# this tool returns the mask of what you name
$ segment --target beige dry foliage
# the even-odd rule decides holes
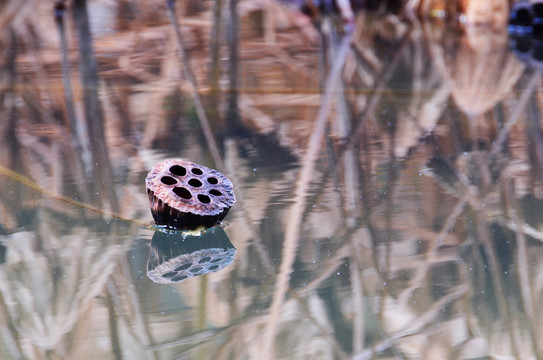
[[[509,12],[509,4],[507,0],[460,0],[462,10],[465,15],[468,26],[481,26],[481,25],[497,29],[504,29],[507,24]]]
[[[431,48],[434,60],[438,68],[442,73],[456,103],[467,115],[475,117],[488,111],[513,91],[514,84],[518,81],[524,70],[524,65],[509,51],[507,34],[504,27],[497,30],[491,27],[468,24],[459,37],[447,35],[439,28],[428,26],[428,34],[432,34],[431,39],[432,43]]]
[[[462,2],[468,22],[459,35],[393,15],[361,15],[338,87],[344,89],[324,97],[320,84],[330,67],[318,67],[321,55],[333,64],[334,56],[322,53],[318,31],[307,18],[278,2],[240,1],[239,103],[243,127],[277,139],[283,150],[295,155],[292,165],[252,153],[267,150],[262,143],[226,137],[221,155],[227,176],[232,178],[239,201],[227,219],[226,231],[237,250],[235,262],[220,272],[169,287],[155,285],[138,276],[149,231],[137,227],[150,220],[143,179],[153,164],[173,154],[201,163],[211,162],[208,147],[202,142],[199,121],[193,114],[192,89],[206,100],[212,87],[208,82],[213,2],[204,2],[199,11],[187,2],[178,14],[195,81],[184,79],[183,71],[163,5],[147,1],[129,2],[138,9],[131,20],[110,17],[114,31],[97,36],[94,43],[100,70],[100,91],[106,119],[105,140],[116,175],[115,192],[121,206],[118,214],[111,214],[107,200],[91,209],[62,196],[85,196],[85,185],[93,181],[81,174],[63,119],[59,56],[47,2],[26,1],[2,3],[0,30],[6,35],[11,25],[23,46],[17,57],[17,87],[8,91],[7,74],[1,74],[3,107],[17,111],[16,130],[0,123],[0,135],[15,137],[16,142],[0,141],[0,244],[6,248],[6,261],[0,265],[0,356],[29,359],[118,357],[144,359],[199,357],[203,359],[322,358],[387,359],[396,356],[410,359],[475,358],[530,358],[542,347],[539,304],[543,293],[543,278],[540,264],[543,235],[539,224],[527,224],[519,198],[542,192],[533,174],[524,127],[508,127],[510,156],[481,151],[460,156],[462,147],[453,147],[443,153],[419,141],[439,126],[437,136],[463,142],[447,121],[459,122],[456,112],[496,120],[487,113],[498,104],[505,104],[504,117],[509,117],[519,102],[511,90],[525,68],[509,54],[503,30],[504,2]],[[219,96],[219,113],[225,113],[228,82],[228,49],[221,33]],[[71,33],[70,50],[77,113],[82,114],[76,42]],[[444,1],[410,1],[408,5],[423,9],[446,8]],[[38,36],[44,39],[42,48],[29,39],[32,19]],[[444,156],[442,168],[427,167],[429,158]],[[104,2],[115,15],[128,2]],[[132,218],[132,222],[107,223],[113,215]],[[336,35],[330,26],[323,35],[326,42]],[[539,115],[519,109],[525,120]],[[224,6],[220,24],[229,17]],[[399,88],[394,75],[404,76]],[[0,40],[9,47],[10,39],[5,35]],[[489,17],[483,5],[495,9]],[[23,179],[3,169],[14,169]],[[503,257],[494,254],[499,244]]]

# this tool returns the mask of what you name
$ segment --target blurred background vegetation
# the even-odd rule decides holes
[[[65,1],[0,0],[0,358],[5,359],[308,359],[538,359],[543,357],[539,302],[543,295],[541,251],[543,136],[541,129],[542,92],[535,30],[524,33],[534,48],[520,54],[507,30],[511,9],[531,5],[498,0],[414,0],[317,2],[257,0],[202,1],[82,0]],[[219,170],[233,180],[238,200],[223,227],[237,252],[233,263],[218,272],[167,285],[153,283],[146,274],[152,234],[144,180],[148,170],[161,159],[180,156]]]

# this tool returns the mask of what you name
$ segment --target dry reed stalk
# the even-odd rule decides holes
[[[275,4],[270,0],[264,0],[264,9],[265,7],[264,16],[264,39],[268,45],[275,44],[276,40],[275,27],[275,18],[274,14],[275,8],[274,10]]]
[[[500,269],[500,264],[496,252],[494,242],[489,233],[486,219],[488,218],[487,211],[483,206],[479,206],[475,209],[476,223],[480,225],[477,228],[478,237],[483,249],[481,249],[477,246],[477,251],[481,252],[484,250],[489,266],[489,270],[491,274],[491,281],[495,288],[496,300],[498,309],[501,319],[504,319],[507,324],[513,324],[513,318],[510,307],[508,304],[507,298]],[[515,327],[510,327],[508,333],[513,355],[516,358],[522,358],[520,355],[519,338]]]
[[[4,348],[0,353],[1,354],[7,353],[7,355],[13,358],[18,360],[22,360],[25,358],[23,349],[22,348],[18,333],[10,323],[9,317],[9,313],[4,298],[0,291],[0,334],[2,334],[2,344]]]
[[[8,1],[2,3],[2,7],[0,13],[0,29],[2,33],[8,32],[13,25],[22,20],[30,14],[33,10],[34,1],[17,1],[16,2]]]
[[[196,110],[202,129],[205,138],[211,154],[216,166],[220,171],[224,171],[224,164],[221,157],[208,119],[198,91],[198,87],[192,70],[181,32],[180,27],[175,10],[175,6],[176,0],[168,0],[168,13],[171,25],[172,26],[177,43],[178,50],[180,54],[183,65],[183,71],[189,82],[191,87],[192,96],[194,101]]]
[[[108,279],[114,271],[117,258],[126,252],[130,243],[116,237],[109,245],[116,243],[120,246],[103,247],[98,245],[106,240],[90,236],[74,239],[71,234],[56,235],[50,226],[52,220],[45,213],[39,218],[43,222],[39,231],[45,241],[39,241],[42,248],[35,246],[38,236],[32,232],[18,232],[4,238],[4,244],[10,247],[12,254],[9,261],[4,265],[5,271],[0,272],[1,281],[0,292],[3,297],[10,300],[5,303],[14,321],[19,321],[18,334],[26,339],[29,346],[24,347],[26,357],[30,352],[58,354],[62,357],[67,350],[64,346],[64,340],[76,332],[80,321],[90,311]],[[14,287],[24,292],[14,291]],[[55,251],[62,248],[62,252]]]
[[[150,344],[154,342],[149,323],[149,319],[146,319],[139,300],[137,290],[132,281],[132,277],[130,273],[130,266],[127,258],[121,258],[118,263],[119,271],[115,272],[110,280],[113,286],[111,291],[115,293],[113,300],[116,310],[116,315],[125,322],[128,327],[128,331],[132,337],[134,342],[142,346]],[[148,356],[152,359],[157,360],[159,357],[155,350]]]
[[[237,206],[240,210],[247,226],[248,226],[252,234],[252,241],[251,241],[261,260],[263,265],[268,273],[272,273],[274,268],[271,260],[263,244],[264,243],[259,231],[255,230],[250,219],[252,218],[248,213],[248,208],[245,204],[245,199],[247,198],[241,188],[236,188],[237,198]],[[232,180],[234,184],[239,184],[239,179],[242,175],[237,172],[234,165],[237,161],[232,158],[226,158],[225,164],[227,172]],[[225,139],[225,149],[227,150],[227,154],[234,154],[235,145],[233,139]]]
[[[79,40],[80,68],[80,74],[83,91],[83,99],[87,132],[92,154],[92,166],[94,177],[100,181],[92,182],[92,186],[98,186],[102,184],[99,188],[92,189],[91,195],[93,199],[97,204],[101,204],[103,200],[107,199],[112,212],[118,212],[119,207],[113,184],[113,174],[104,135],[104,118],[98,94],[98,81],[99,81],[96,61],[93,47],[86,0],[74,0],[73,5],[73,15],[76,28],[76,32]],[[96,196],[100,188],[104,196]]]
[[[377,354],[392,347],[400,340],[410,335],[420,334],[426,327],[433,324],[440,315],[444,308],[450,306],[451,302],[455,301],[465,295],[468,291],[467,285],[457,285],[451,292],[432,304],[428,310],[422,314],[418,315],[416,320],[410,323],[402,329],[391,334],[387,334],[387,337],[373,345],[371,349],[367,349],[362,353],[356,356],[353,356],[353,360],[370,360]]]
[[[105,285],[105,298],[106,306],[108,311],[109,327],[110,339],[112,351],[114,356],[116,360],[122,360],[123,358],[122,354],[123,354],[119,337],[119,331],[118,327],[117,315],[115,309],[114,299],[118,297],[117,290],[113,284],[110,278]]]
[[[145,122],[142,137],[142,145],[145,149],[152,148],[152,144],[155,140],[160,129],[165,126],[165,117],[161,116],[164,99],[170,93],[174,93],[177,86],[176,83],[178,72],[176,57],[173,52],[167,52],[161,60],[160,67],[160,72],[159,79],[151,83],[153,88],[148,89],[149,95],[149,113],[148,111],[149,120]],[[168,41],[168,45],[175,46],[175,39],[171,37]]]
[[[264,359],[272,359],[275,352],[275,341],[281,308],[284,302],[289,286],[289,282],[295,257],[303,213],[310,183],[313,178],[314,164],[317,158],[326,127],[327,119],[332,97],[340,77],[352,37],[352,31],[345,34],[327,80],[322,104],[319,110],[306,152],[302,161],[302,167],[300,171],[295,192],[294,203],[289,210],[288,221],[286,227],[282,253],[282,259],[273,297],[270,307],[270,320],[265,328],[264,343],[259,355]]]
[[[409,103],[404,109],[401,103],[398,112],[398,120],[395,126],[395,135],[394,154],[396,158],[407,158],[410,150],[415,148],[424,136],[434,130],[446,107],[446,103],[450,95],[449,91],[440,74],[429,62],[426,46],[424,42],[424,32],[418,19],[410,17],[409,25],[413,28],[410,45],[405,52],[406,58],[404,62],[408,65],[412,73],[411,87],[406,95],[410,95]],[[397,103],[396,92],[388,93],[391,104]],[[398,96],[405,95],[399,91]]]
[[[333,164],[337,163],[332,141],[331,136],[328,132],[332,131],[340,144],[344,142],[348,137],[351,131],[351,118],[345,94],[345,88],[343,78],[340,78],[337,85],[335,109],[337,113],[335,120],[330,125],[331,130],[326,133],[326,141],[331,172],[333,173],[333,179],[335,184],[338,188],[341,186],[338,173]],[[358,186],[358,180],[356,174],[356,162],[353,151],[347,150],[347,154],[343,155],[344,174],[343,178],[345,193],[344,197],[341,192],[337,192],[339,202],[338,206],[343,209],[344,205],[344,212],[341,216],[347,220],[347,224],[350,228],[354,227],[358,211],[358,196],[356,195]],[[327,46],[321,46],[321,48],[326,47],[327,52],[321,56],[322,59],[326,58],[328,63],[334,64],[334,55],[338,50],[338,34],[331,19],[324,18],[320,29],[323,41]]]
[[[220,100],[220,88],[219,83],[221,72],[220,64],[221,34],[221,30],[223,23],[222,19],[223,5],[223,0],[214,0],[213,13],[213,23],[210,38],[210,56],[209,81],[210,86],[209,109],[210,119],[216,123],[221,122],[218,109]],[[221,123],[219,128],[222,128],[224,124]]]
[[[75,112],[70,71],[70,63],[68,57],[68,45],[64,23],[65,5],[63,1],[58,1],[55,8],[55,19],[59,36],[59,40],[61,57],[61,62],[64,96],[68,125],[75,143],[76,145],[78,142],[77,128],[76,126],[77,122]]]
[[[517,269],[519,281],[519,285],[521,292],[521,297],[524,309],[532,342],[532,347],[534,354],[539,354],[538,337],[537,327],[535,323],[534,297],[532,291],[533,286],[530,282],[527,240],[522,231],[518,230],[516,232],[516,240],[518,245],[517,254]],[[511,191],[507,191],[508,200],[515,207],[505,212],[505,213],[511,216],[512,220],[516,223],[519,229],[521,228],[522,222],[518,215],[518,210],[520,206],[519,200],[513,196],[515,190],[511,189]]]
[[[260,94],[251,97],[252,102],[254,106],[262,107],[265,106],[275,106],[277,103],[284,104],[284,106],[306,106],[317,107],[321,105],[320,101],[320,97],[318,94],[302,93],[298,92],[295,94],[281,94],[276,92],[272,94]]]
[[[338,342],[338,339],[327,329],[325,327],[312,313],[308,304],[306,300],[299,297],[294,294],[294,297],[298,302],[301,306],[301,308],[305,313],[306,318],[308,319],[317,327],[321,334],[323,334],[330,344],[332,345],[336,352],[336,356],[341,359],[349,359],[350,357],[342,348]]]
[[[543,242],[543,232],[540,231],[527,224],[518,224],[514,221],[506,221],[506,226],[510,229],[515,232],[520,231],[524,234],[531,237],[532,238],[541,242]]]
[[[393,228],[392,219],[395,199],[394,192],[397,188],[397,182],[398,172],[395,159],[393,155],[394,145],[394,133],[389,133],[390,140],[391,144],[388,150],[387,173],[388,179],[383,191],[384,195],[379,196],[383,199],[383,204],[384,208],[383,212],[384,228],[384,241],[379,240],[375,247],[375,263],[386,285],[390,282],[390,275],[392,252],[392,236]],[[384,286],[385,293],[388,293],[388,287]],[[385,301],[385,295],[380,300]],[[384,309],[383,304],[381,309]]]
[[[229,0],[229,13],[226,33],[229,52],[229,65],[228,82],[229,84],[227,100],[227,119],[226,124],[231,132],[239,130],[240,124],[239,126],[240,118],[238,104],[238,77],[239,45],[239,30],[237,6],[239,0]]]
[[[346,196],[343,200],[345,208],[347,226],[352,227],[356,226],[355,219],[359,217],[359,206],[358,185],[359,183],[356,159],[353,148],[348,148],[342,156],[344,173],[343,179]],[[340,143],[346,141],[351,131],[351,116],[345,93],[344,79],[340,78],[337,85],[336,92],[336,107],[338,114],[335,118],[337,120],[331,124],[333,128],[335,124],[336,136]],[[328,50],[328,62],[334,64],[334,53],[338,51],[338,34],[330,19],[323,19],[323,31],[326,31]],[[350,16],[348,21],[352,21],[352,9],[351,13],[344,16]],[[347,7],[344,3],[342,7]],[[349,12],[345,9],[344,11]]]
[[[525,127],[527,143],[532,145],[528,147],[528,154],[531,161],[531,168],[534,173],[534,176],[538,176],[536,174],[540,173],[543,168],[543,136],[540,122],[541,116],[537,102],[536,94],[540,93],[540,85],[535,91],[535,93],[530,102],[529,111],[524,118]]]
[[[84,203],[63,195],[56,193],[46,188],[41,186],[28,178],[1,165],[0,166],[0,173],[16,181],[29,188],[37,191],[53,199],[64,202],[83,209],[101,214],[101,215],[125,221],[136,223],[140,225],[145,225],[137,220],[124,218],[117,213],[107,211],[100,208]]]
[[[350,261],[351,266],[350,275],[351,286],[353,293],[353,309],[354,313],[353,322],[353,332],[352,336],[353,348],[353,356],[361,354],[364,348],[365,338],[365,327],[366,323],[364,320],[364,289],[362,285],[362,265],[360,262],[362,251],[360,244],[351,237],[350,244],[350,254],[351,252]]]
[[[226,331],[230,331],[232,326],[228,326],[221,328],[207,329],[193,333],[188,335],[184,335],[181,339],[173,341],[156,344],[151,344],[143,347],[143,350],[159,350],[175,347],[187,345],[200,344],[204,344],[210,340]]]
[[[320,268],[319,266],[320,271],[308,284],[300,288],[296,289],[296,295],[300,297],[306,296],[311,292],[317,290],[319,286],[321,286],[323,282],[330,278],[331,275],[336,272],[338,268],[344,261],[343,259],[348,257],[350,253],[350,247],[346,244],[335,251],[335,253],[329,258],[322,262]]]
[[[541,80],[541,74],[539,70],[534,70],[530,78],[528,83],[523,91],[519,100],[516,106],[506,122],[503,126],[495,142],[494,142],[490,151],[490,156],[496,155],[503,147],[504,142],[506,141],[509,134],[512,128],[517,122],[520,117],[523,113],[527,105],[535,90],[539,84]]]
[[[342,154],[347,148],[354,148],[359,141],[364,131],[367,119],[373,116],[376,107],[384,91],[385,86],[391,78],[394,72],[402,59],[404,50],[405,50],[410,40],[411,28],[405,34],[395,55],[388,67],[384,69],[377,78],[370,94],[365,108],[362,113],[357,116],[357,124],[352,133],[349,137],[347,143],[342,150]]]
[[[425,261],[419,262],[415,269],[409,285],[406,289],[402,291],[398,297],[398,302],[402,304],[407,304],[409,301],[412,294],[416,289],[421,287],[426,278],[429,268],[434,262],[438,255],[439,247],[443,245],[443,239],[458,220],[458,217],[462,214],[469,199],[469,195],[464,195],[459,200],[447,218],[444,225],[434,241],[432,246],[426,253]]]

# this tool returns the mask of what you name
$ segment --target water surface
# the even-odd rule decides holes
[[[98,96],[101,115],[90,120],[84,105],[87,94],[79,78],[78,40],[68,20],[68,45],[74,96],[75,128],[68,122],[56,28],[48,8],[40,2],[35,23],[13,22],[11,36],[3,36],[0,165],[0,354],[3,359],[415,359],[539,359],[542,345],[539,304],[543,292],[541,252],[543,139],[540,126],[542,93],[538,67],[512,52],[506,26],[460,26],[384,13],[357,15],[351,46],[341,59],[342,30],[324,18],[321,32],[302,14],[277,3],[272,7],[277,25],[271,33],[262,17],[270,14],[250,1],[239,3],[239,43],[233,68],[228,9],[224,8],[216,37],[212,2],[184,5],[181,28],[195,82],[210,124],[211,139],[206,132],[163,4],[90,5],[91,25],[95,27],[93,45],[98,65]],[[173,239],[171,250],[154,232],[143,180],[154,163],[173,157],[184,158],[221,171],[233,181],[238,200],[214,237]],[[182,256],[194,263],[219,259],[219,254],[234,253],[228,242],[236,249],[232,263],[203,275],[183,278],[184,262],[158,275],[170,283],[156,283],[146,274],[160,262]],[[342,71],[333,91],[327,93],[327,80],[338,61]],[[22,6],[20,17],[30,19],[30,5]],[[102,115],[103,130],[95,126]]]

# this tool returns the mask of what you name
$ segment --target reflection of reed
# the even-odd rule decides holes
[[[86,323],[85,319],[94,312],[94,301],[101,293],[109,277],[114,273],[118,259],[123,256],[128,239],[120,234],[111,234],[113,238],[101,237],[87,232],[87,237],[82,237],[80,231],[86,232],[84,228],[75,227],[68,233],[60,233],[46,226],[51,224],[52,214],[43,213],[43,219],[47,221],[40,227],[2,237],[1,241],[8,249],[6,262],[0,266],[2,308],[0,311],[13,337],[12,349],[20,354],[20,358],[26,358],[33,354],[39,358],[45,358],[46,353],[51,352],[64,356],[79,351],[78,347],[67,346],[67,337],[77,334]]]
[[[211,154],[216,166],[222,171],[224,170],[224,166],[222,162],[214,136],[205,110],[199,94],[197,91],[198,86],[197,86],[185,47],[175,10],[175,6],[176,0],[168,0],[168,12],[174,32],[183,64],[183,70],[191,86],[191,89],[196,110],[202,129],[205,138]]]
[[[412,358],[417,359],[509,357],[530,358],[541,349],[538,303],[542,294],[540,263],[541,224],[531,218],[542,209],[536,197],[541,188],[528,152],[527,131],[538,127],[540,90],[537,77],[522,77],[520,98],[509,90],[522,71],[507,54],[499,33],[441,33],[395,16],[383,15],[379,21],[361,13],[341,78],[343,88],[324,118],[327,102],[319,103],[316,42],[309,42],[316,30],[276,3],[237,2],[239,19],[239,124],[260,134],[243,137],[225,137],[220,155],[228,174],[232,174],[244,198],[232,215],[229,234],[238,249],[236,260],[223,272],[166,286],[157,286],[141,275],[148,249],[140,244],[125,257],[128,242],[103,220],[88,221],[84,204],[67,200],[81,198],[77,183],[83,181],[73,167],[73,149],[61,114],[60,58],[53,46],[30,48],[20,30],[27,25],[14,26],[13,40],[4,33],[1,44],[21,52],[1,59],[16,77],[8,80],[2,71],[1,107],[10,111],[11,125],[1,128],[0,164],[26,178],[3,171],[0,185],[0,231],[6,262],[0,266],[0,310],[2,337],[0,357],[25,357],[30,350],[35,358],[106,356],[132,358],[257,358],[265,345],[270,351],[265,355],[286,358]],[[207,52],[200,45],[211,40],[210,8],[178,18],[195,83],[179,78],[180,61],[171,50],[175,41],[168,34],[166,9],[149,2],[133,2],[138,21],[123,20],[123,31],[95,38],[96,55],[104,82],[104,129],[121,216],[150,221],[141,179],[153,163],[167,154],[211,161],[191,97],[197,92],[206,105]],[[472,121],[484,118],[496,145],[478,147]],[[494,45],[507,73],[500,79],[482,79],[495,76],[496,63],[489,60],[485,41]],[[255,18],[271,18],[275,42],[266,43]],[[473,66],[483,84],[470,81],[467,63],[484,62],[489,69]],[[227,93],[217,86],[218,116],[225,115]],[[128,104],[122,125],[115,103],[118,98]],[[462,97],[465,86],[481,101],[475,105]],[[326,139],[328,162],[320,158],[322,133]],[[218,53],[225,55],[224,40],[214,35]],[[8,1],[0,25],[17,4]],[[331,33],[323,37],[332,50],[337,41]],[[105,208],[92,207],[107,219],[114,215]],[[220,85],[228,75],[216,63]],[[26,49],[42,54],[38,62]],[[112,344],[108,349],[95,346],[95,342]],[[83,85],[74,79],[74,94]],[[295,154],[286,165],[283,154]],[[451,39],[443,45],[439,41],[446,34]],[[81,104],[75,95],[76,116]],[[46,102],[44,88],[52,91]],[[307,135],[316,126],[314,137]]]
[[[118,201],[113,186],[113,174],[104,135],[104,118],[102,109],[98,94],[98,73],[96,61],[94,53],[89,23],[86,0],[74,0],[73,5],[73,11],[74,21],[79,42],[80,65],[79,67],[81,78],[86,125],[92,156],[91,166],[93,170],[94,178],[100,181],[91,183],[95,186],[102,185],[97,188],[92,189],[93,198],[99,203],[107,197],[96,197],[95,194],[101,192],[107,195],[109,205],[114,212],[117,212],[119,208]]]
[[[476,116],[486,112],[511,92],[513,86],[520,76],[524,67],[509,50],[506,28],[502,27],[497,29],[486,27],[470,26],[459,36],[446,35],[446,30],[427,24],[427,34],[431,34],[431,49],[436,63],[451,91],[453,98],[460,109],[470,116]]]
[[[278,279],[271,307],[270,321],[267,328],[266,341],[261,354],[273,358],[278,319],[280,310],[285,300],[286,292],[288,288],[288,281],[291,275],[293,262],[295,258],[304,208],[309,186],[317,157],[324,134],[332,95],[335,90],[338,83],[350,43],[352,34],[348,33],[344,37],[341,42],[337,56],[332,64],[330,73],[327,79],[323,101],[317,117],[315,127],[310,138],[308,148],[304,156],[300,172],[298,185],[296,189],[294,203],[289,213],[289,221],[286,226],[285,233],[285,240],[283,245],[282,260]]]

